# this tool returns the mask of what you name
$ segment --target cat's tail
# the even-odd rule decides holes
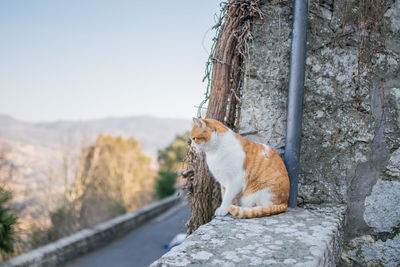
[[[273,205],[264,206],[248,207],[243,207],[232,205],[230,205],[229,210],[230,213],[234,216],[241,218],[251,218],[267,216],[278,214],[286,211],[288,206],[287,207],[287,203],[283,203],[285,204]]]

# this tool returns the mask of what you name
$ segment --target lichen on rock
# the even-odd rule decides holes
[[[290,209],[286,212],[278,215],[268,217],[248,219],[241,219],[230,216],[216,218],[209,223],[201,226],[179,246],[176,247],[150,266],[258,266],[305,266],[309,267],[316,266],[331,266],[337,262],[341,254],[342,231],[344,222],[344,206],[309,206],[305,209]],[[204,235],[208,241],[204,242]]]
[[[389,181],[379,180],[374,186],[372,190],[371,195],[365,199],[365,209],[364,218],[367,224],[372,227],[378,232],[391,232],[396,227],[400,226],[400,210],[399,206],[400,202],[400,182],[394,181]]]
[[[349,265],[351,265],[355,262],[364,266],[380,266],[397,267],[400,262],[400,236],[398,233],[394,238],[383,241],[379,240],[375,241],[375,240],[372,236],[368,235],[355,238],[348,243],[347,249],[343,256],[343,260]]]

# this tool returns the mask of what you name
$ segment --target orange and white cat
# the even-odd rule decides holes
[[[287,170],[280,156],[269,146],[247,140],[218,121],[213,119],[201,119],[193,118],[194,124],[190,137],[197,152],[205,152],[207,165],[214,178],[220,183],[222,191],[222,201],[221,205],[215,212],[215,216],[225,216],[229,211],[232,215],[244,218],[249,218],[267,216],[280,213],[286,211],[290,185]],[[233,205],[233,201],[236,197],[240,199],[240,206]]]

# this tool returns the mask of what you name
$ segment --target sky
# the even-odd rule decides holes
[[[1,0],[0,5],[0,114],[6,114],[21,120],[28,121],[81,120],[108,117],[147,115],[162,117],[190,118],[197,114],[196,107],[204,97],[206,85],[202,80],[212,38],[215,33],[210,29],[215,23],[215,15],[220,11],[220,0],[155,0],[151,1],[119,0],[34,0]]]

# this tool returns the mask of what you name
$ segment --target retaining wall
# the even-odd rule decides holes
[[[157,202],[149,205],[134,212],[122,215],[89,229],[82,230],[70,236],[61,239],[55,242],[39,248],[10,260],[4,263],[0,263],[1,267],[45,266],[58,266],[65,262],[94,250],[129,232],[163,212],[175,205],[180,199],[176,196],[172,196]]]

